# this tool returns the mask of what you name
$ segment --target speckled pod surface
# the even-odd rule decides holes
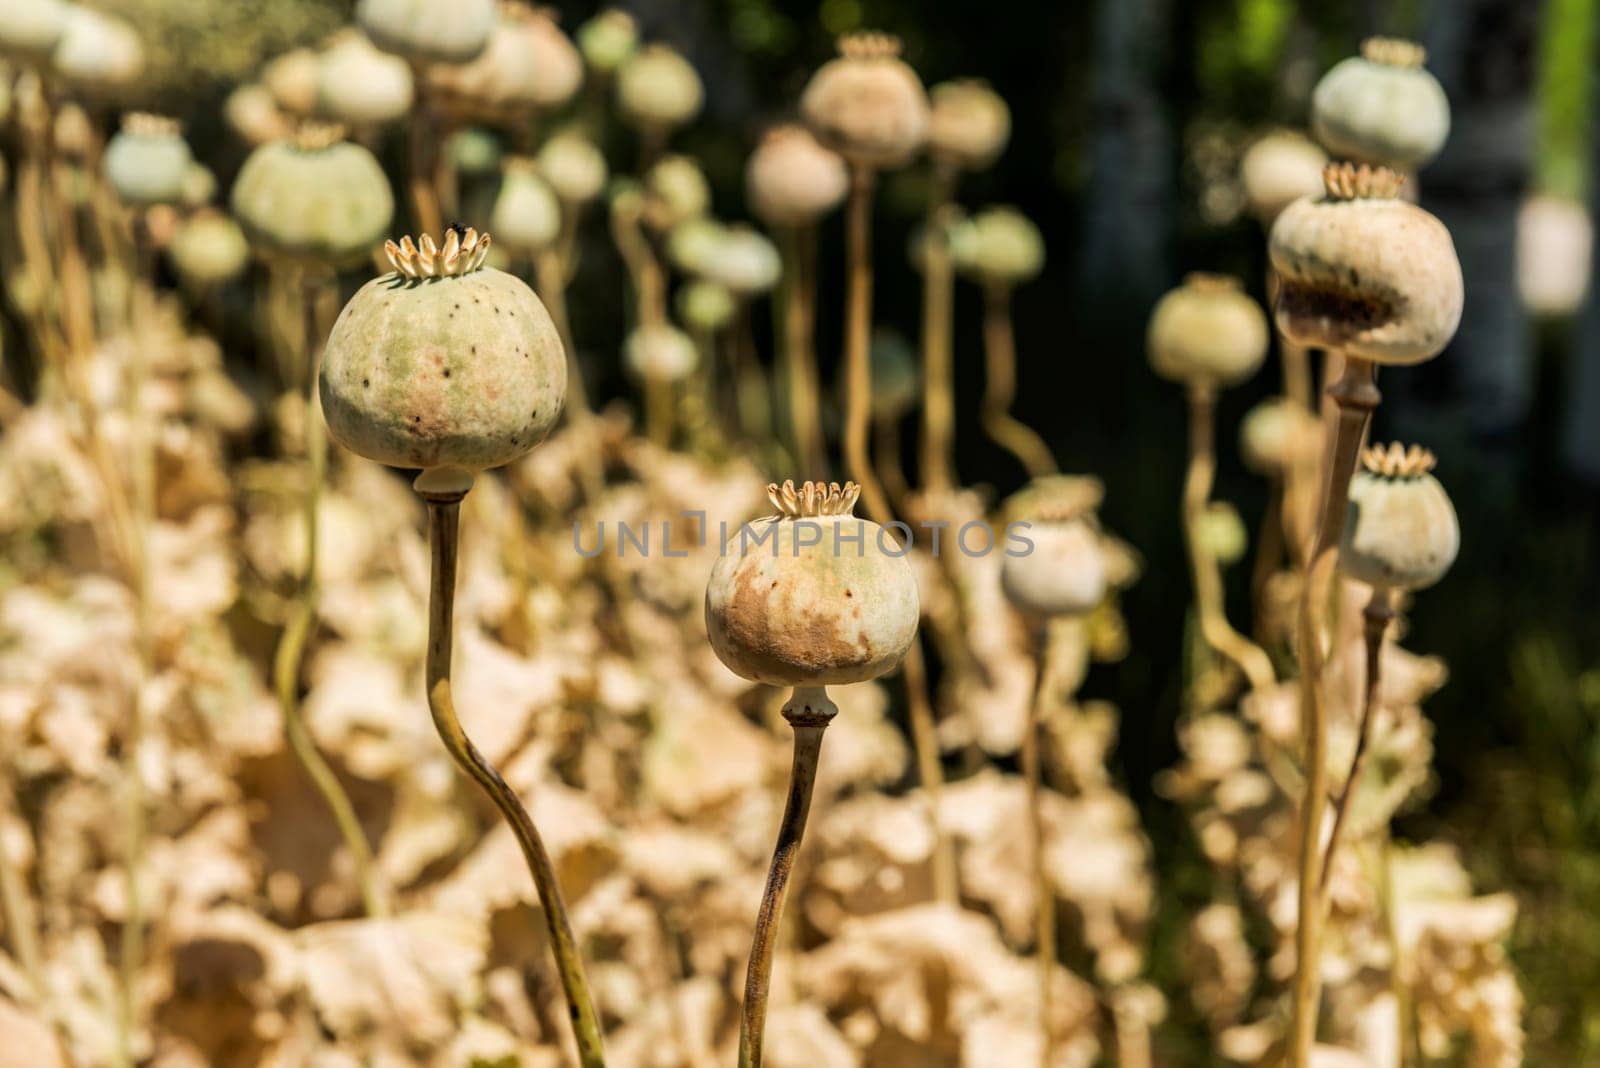
[[[1464,296],[1461,270],[1448,229],[1431,214],[1392,195],[1399,185],[1391,173],[1331,164],[1324,177],[1330,188],[1324,198],[1299,200],[1281,212],[1270,233],[1269,254],[1280,281],[1275,310],[1279,327],[1292,341],[1305,346],[1334,349],[1379,364],[1408,366],[1431,358],[1444,348],[1459,326]]]
[[[845,35],[839,42],[840,55],[816,71],[803,93],[799,107],[806,122],[822,142],[856,164],[876,168],[898,167],[905,164],[925,145],[931,111],[922,83],[913,70],[899,58],[899,41],[889,36],[871,33]]]
[[[1432,454],[1413,445],[1408,451],[1397,445],[1374,447],[1364,452],[1362,468],[1351,481],[1348,512],[1339,550],[1340,566],[1347,575],[1375,587],[1419,590],[1435,584],[1447,572],[1457,556],[1460,540],[1458,519],[1450,499],[1431,471],[1434,461]]]
[[[820,686],[858,682],[883,676],[898,667],[916,633],[920,608],[916,581],[909,562],[892,533],[851,514],[856,487],[823,487],[809,507],[802,500],[812,482],[798,490],[791,484],[768,487],[780,514],[753,521],[730,537],[712,571],[705,597],[706,630],[715,653],[730,670],[749,680],[782,686]]]
[[[496,17],[496,0],[359,0],[355,14],[359,25],[379,48],[417,62],[468,62],[484,51]]]
[[[423,469],[447,465],[476,470],[502,465],[525,453],[544,438],[556,422],[566,395],[566,362],[562,344],[547,311],[532,290],[519,279],[495,269],[478,267],[461,273],[411,278],[397,271],[369,281],[344,307],[328,339],[321,366],[320,391],[326,421],[333,439],[362,456],[395,467]]]
[[[1147,351],[1152,368],[1164,378],[1194,385],[1216,387],[1237,384],[1252,376],[1264,361],[1269,344],[1268,324],[1262,308],[1242,288],[1236,279],[1225,276],[1195,273],[1186,277],[1184,284],[1164,295],[1153,310],[1147,333]]]
[[[1325,74],[1313,91],[1311,118],[1314,135],[1336,157],[1409,171],[1430,162],[1443,146],[1451,128],[1448,99],[1436,78],[1420,65],[1425,57],[1420,48],[1408,42],[1377,38],[1365,42],[1362,55],[1343,60]]]
[[[289,140],[265,144],[251,154],[235,180],[230,206],[249,237],[277,255],[321,260],[337,264],[353,262],[368,256],[388,231],[395,206],[389,182],[377,160],[364,147],[346,141],[322,147],[303,147]]]

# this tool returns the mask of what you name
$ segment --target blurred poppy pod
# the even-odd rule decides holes
[[[188,170],[193,161],[189,146],[183,137],[178,122],[170,118],[142,113],[130,113],[124,119],[118,132],[107,145],[104,157],[105,173],[117,195],[127,204],[137,207],[178,203],[182,198]]]
[[[483,265],[491,244],[487,234],[451,228],[439,244],[426,234],[416,243],[408,236],[384,246],[394,270],[368,282],[346,303],[328,339],[321,365],[320,393],[329,431],[335,440],[360,455],[393,467],[428,469],[450,467],[474,471],[510,463],[544,439],[557,420],[565,399],[568,365],[559,335],[540,299],[517,277]]]
[[[1266,476],[1280,476],[1290,468],[1317,457],[1322,447],[1322,435],[1319,420],[1301,404],[1282,397],[1274,397],[1261,402],[1247,412],[1240,425],[1240,454],[1245,465],[1254,472]]]
[[[936,160],[964,170],[981,170],[989,167],[1004,149],[1010,137],[1011,127],[1010,111],[1004,100],[986,82],[979,79],[963,79],[935,85],[929,92],[930,112],[928,143],[930,155]]]
[[[351,28],[336,35],[317,60],[316,85],[317,111],[324,117],[356,127],[385,124],[405,116],[412,106],[414,90],[412,70],[405,61],[379,49],[358,29]]]
[[[561,219],[560,204],[550,187],[540,175],[533,161],[524,157],[513,157],[505,161],[503,180],[493,208],[490,222],[497,241],[512,252],[530,254],[548,247],[560,233]]]
[[[355,11],[356,22],[377,47],[418,64],[434,62],[463,63],[476,58],[487,46],[496,15],[496,0],[360,0]]]
[[[1396,197],[1402,181],[1392,170],[1334,163],[1324,171],[1325,195],[1296,201],[1278,217],[1269,237],[1269,254],[1279,279],[1275,311],[1280,329],[1298,345],[1334,349],[1379,365],[1409,365],[1429,360],[1445,347],[1459,325],[1463,303],[1463,279],[1449,231],[1431,214]]]
[[[256,146],[288,137],[292,132],[292,121],[280,108],[274,94],[263,84],[252,83],[238,87],[229,94],[224,103],[223,114],[230,129],[247,145]]]
[[[1414,42],[1376,36],[1362,43],[1361,55],[1343,60],[1325,74],[1313,91],[1311,125],[1316,138],[1336,157],[1404,170],[1415,170],[1433,159],[1443,145],[1451,128],[1448,98],[1436,78],[1423,67],[1426,51]]]
[[[575,47],[558,25],[551,8],[532,8],[522,3],[502,3],[486,46],[478,56],[465,64],[436,64],[427,70],[428,83],[443,107],[461,117],[513,124],[531,111],[548,111],[561,107],[577,92],[582,80],[582,63]]]
[[[1251,377],[1264,361],[1269,343],[1268,323],[1260,306],[1244,292],[1237,279],[1227,276],[1195,272],[1187,276],[1183,285],[1163,296],[1152,313],[1147,335],[1147,350],[1152,368],[1163,377],[1197,387],[1214,388],[1234,385]]]
[[[577,32],[578,48],[585,62],[598,73],[608,75],[615,73],[636,51],[639,43],[637,22],[626,12],[611,7],[599,12],[580,26]]]
[[[78,92],[94,95],[112,94],[128,89],[144,71],[144,47],[135,29],[123,19],[91,8],[72,6],[69,11],[64,30],[51,57],[55,72]]]
[[[1045,251],[1042,237],[1034,224],[1014,208],[999,206],[983,209],[951,232],[951,255],[956,268],[975,282],[1010,287],[1036,278],[1045,263]]]
[[[608,168],[604,156],[596,145],[578,129],[566,129],[553,134],[540,148],[537,157],[539,171],[559,199],[568,204],[584,204],[592,201],[604,191],[608,176]]]
[[[819,143],[806,127],[791,123],[778,126],[767,132],[749,158],[746,168],[746,190],[752,212],[771,227],[791,227],[809,225],[839,206],[848,191],[848,175],[842,158]]]
[[[1246,151],[1241,159],[1240,175],[1251,213],[1265,226],[1269,226],[1288,205],[1304,196],[1319,196],[1323,190],[1322,170],[1328,162],[1326,153],[1314,142],[1296,131],[1279,129],[1259,138]]]
[[[747,300],[771,289],[781,274],[781,264],[778,252],[772,242],[762,234],[748,226],[736,225],[720,228],[711,248],[703,273],[709,278],[722,284],[737,297]]]
[[[320,73],[320,60],[317,54],[309,48],[298,48],[272,58],[263,68],[261,74],[262,83],[270,90],[277,106],[290,115],[302,118],[314,116],[317,110]]]
[[[168,255],[183,284],[193,290],[201,290],[228,282],[242,274],[249,261],[249,245],[241,229],[232,218],[215,209],[203,209],[182,223],[169,248]]]
[[[657,161],[644,176],[644,219],[658,231],[668,231],[687,220],[705,215],[710,206],[710,190],[703,171],[691,157],[680,155],[668,155]]]
[[[913,70],[900,59],[900,40],[887,34],[864,32],[845,35],[838,43],[839,56],[825,64],[812,76],[799,103],[804,119],[820,140],[854,164],[879,169],[904,165],[925,145],[929,124],[929,103],[921,82]]]
[[[627,337],[624,347],[624,360],[630,371],[644,381],[675,382],[687,378],[699,364],[699,353],[693,341],[679,329],[668,324],[656,324],[637,327]]]
[[[59,0],[0,0],[0,55],[27,63],[39,63],[50,58],[65,31],[71,6]]]
[[[1001,564],[1001,588],[1012,605],[1026,615],[1045,618],[1088,614],[1103,600],[1108,586],[1108,572],[1095,510],[1103,498],[1103,487],[1096,478],[1056,475],[1037,478],[1008,500],[1002,510],[1009,530],[1024,540],[1020,548],[1008,548]]]
[[[369,150],[343,139],[343,131],[335,126],[305,123],[292,140],[269,143],[256,149],[246,160],[234,184],[231,199],[232,210],[250,238],[263,251],[276,256],[348,264],[367,257],[382,238],[392,219],[394,205],[388,178]]]
[[[1431,472],[1436,463],[1432,452],[1414,445],[1406,449],[1396,442],[1388,447],[1374,446],[1363,452],[1362,467],[1351,481],[1345,524],[1339,550],[1340,568],[1349,576],[1380,589],[1420,590],[1436,583],[1451,567],[1459,550],[1460,534],[1457,516],[1448,495]]]
[[[681,287],[677,293],[676,304],[680,319],[695,332],[710,334],[724,329],[732,320],[738,306],[733,296],[724,286],[716,282],[703,279],[696,279]]]
[[[859,491],[853,484],[791,483],[767,487],[775,514],[747,524],[729,539],[712,570],[705,596],[705,624],[714,652],[731,671],[751,681],[806,688],[866,681],[893,672],[909,650],[920,618],[916,580],[904,550],[885,529],[852,513]]]
[[[625,121],[640,129],[663,134],[692,121],[699,113],[703,104],[704,91],[700,78],[690,63],[680,54],[664,44],[655,43],[647,46],[630,57],[618,71],[617,94],[620,110]]]

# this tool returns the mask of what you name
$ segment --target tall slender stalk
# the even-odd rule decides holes
[[[930,698],[927,671],[919,634],[913,641],[902,664],[907,695],[908,714],[919,777],[928,803],[930,824],[934,833],[932,868],[935,901],[953,906],[959,902],[959,885],[954,848],[949,836],[943,829],[941,804],[944,782],[935,716]]]
[[[274,658],[274,684],[287,744],[328,806],[352,860],[366,915],[375,917],[387,915],[388,907],[375,875],[372,851],[349,796],[314,741],[303,716],[299,693],[299,678],[305,647],[316,621],[318,594],[317,572],[320,498],[326,481],[327,447],[317,388],[318,356],[324,335],[318,321],[316,283],[307,277],[304,283],[305,350],[302,369],[305,406],[306,489],[302,504],[305,568],[289,621],[282,634]]]
[[[871,208],[876,174],[870,167],[852,163],[847,213],[848,279],[845,334],[846,356],[846,406],[843,440],[844,461],[850,477],[861,486],[861,500],[865,514],[876,522],[885,522],[892,512],[869,458],[869,436],[871,417],[870,337],[872,312]]]
[[[1184,532],[1190,558],[1191,575],[1195,589],[1196,612],[1203,637],[1216,652],[1235,663],[1244,674],[1252,690],[1261,690],[1274,684],[1276,676],[1269,656],[1258,646],[1232,627],[1226,617],[1222,579],[1217,561],[1206,546],[1200,531],[1214,480],[1216,465],[1214,440],[1215,392],[1211,386],[1193,385],[1188,390],[1189,426],[1189,453],[1183,503]]]
[[[43,1006],[48,998],[38,938],[37,914],[26,878],[0,851],[0,914],[15,957],[21,967],[36,1005]],[[16,799],[9,767],[0,774],[0,829],[9,824],[14,813]]]
[[[477,783],[506,820],[524,855],[538,893],[583,1068],[604,1068],[605,1061],[600,1027],[567,910],[550,856],[531,818],[514,791],[465,734],[454,707],[451,683],[454,601],[458,555],[460,503],[470,489],[471,476],[465,472],[424,472],[415,485],[427,506],[431,563],[426,681],[430,712],[443,744],[462,771]],[[429,475],[447,474],[432,482]],[[447,476],[456,474],[465,476],[457,481]]]
[[[1381,653],[1385,633],[1394,615],[1392,592],[1385,588],[1375,588],[1363,613],[1366,682],[1356,744],[1349,771],[1334,805],[1334,820],[1322,863],[1319,889],[1322,900],[1321,913],[1326,914],[1332,866],[1336,856],[1365,764],[1373,715],[1378,701],[1381,681]]]
[[[946,162],[935,161],[931,174],[932,186],[926,220],[923,260],[924,296],[922,330],[923,382],[923,411],[921,453],[921,483],[932,492],[947,490],[953,485],[953,436],[954,420],[952,335],[954,276],[947,238],[952,197],[957,171]]]
[[[1017,458],[1032,478],[1057,473],[1059,468],[1048,446],[1039,434],[1016,418],[1010,411],[1016,393],[1016,360],[1014,331],[1010,308],[1010,286],[998,283],[985,284],[984,344],[986,357],[986,383],[980,411],[983,427],[992,440]]]
[[[1321,900],[1320,887],[1321,834],[1328,789],[1327,754],[1327,716],[1322,693],[1323,648],[1318,609],[1324,604],[1333,579],[1337,542],[1347,508],[1349,483],[1356,465],[1363,436],[1381,397],[1375,383],[1375,367],[1370,362],[1352,357],[1344,360],[1342,375],[1327,391],[1338,413],[1324,467],[1325,475],[1315,539],[1309,552],[1300,605],[1297,633],[1305,781],[1300,814],[1295,978],[1293,992],[1290,1049],[1293,1068],[1308,1068],[1316,1034],[1320,993]]]
[[[1049,644],[1044,627],[1040,625],[1035,643],[1036,675],[1021,752],[1021,765],[1025,783],[1031,866],[1036,900],[1036,954],[1039,990],[1039,1024],[1041,1031],[1041,1066],[1050,1064],[1052,1048],[1053,981],[1056,964],[1056,920],[1055,899],[1045,866],[1045,836],[1042,806],[1042,756],[1041,751],[1042,705],[1046,698],[1050,677]]]
[[[788,795],[758,915],[747,970],[740,1031],[739,1068],[761,1068],[764,1033],[775,947],[790,876],[803,838],[813,792],[824,731],[838,710],[822,687],[797,687],[781,712],[794,731],[794,750]]]
[[[780,249],[785,261],[779,293],[781,299],[784,342],[782,348],[788,394],[790,423],[796,460],[812,477],[821,478],[827,474],[827,462],[819,416],[819,392],[814,345],[814,296],[816,261],[815,227],[810,224],[786,228],[781,235]]]
[[[565,418],[587,439],[593,442],[595,417],[583,376],[572,334],[566,299],[566,288],[571,274],[574,243],[567,235],[577,227],[577,205],[564,203],[562,207],[563,231],[555,246],[541,250],[534,255],[533,263],[536,286],[561,339],[566,354],[568,375],[568,400],[564,410]],[[602,460],[598,447],[586,447],[581,450],[580,473],[588,500],[597,500],[605,484]]]
[[[410,120],[407,125],[408,187],[418,230],[425,234],[440,234],[444,228],[437,186],[437,158],[439,151],[438,131],[429,104],[426,73],[422,65],[413,63],[412,67],[415,90]]]

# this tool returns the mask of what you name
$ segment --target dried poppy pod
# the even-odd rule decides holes
[[[241,229],[232,218],[214,209],[203,209],[182,223],[168,250],[168,255],[182,283],[192,290],[201,290],[228,282],[242,274],[248,263],[249,245]]]
[[[104,157],[104,171],[114,190],[125,203],[137,207],[177,203],[182,199],[188,168],[194,160],[176,119],[142,113],[129,113],[124,119],[118,133],[108,143]]]
[[[392,218],[394,205],[389,180],[372,154],[361,146],[344,140],[341,127],[309,123],[302,125],[294,139],[260,146],[248,157],[235,182],[231,198],[232,210],[249,237],[261,250],[280,257],[323,261],[338,265],[352,263],[368,256],[384,235]]]
[[[418,64],[435,62],[464,63],[477,57],[486,47],[496,17],[496,0],[360,0],[355,10],[356,22],[377,47]]]
[[[704,92],[701,80],[691,64],[675,50],[663,44],[656,43],[647,46],[630,57],[617,72],[617,97],[622,116],[629,124],[659,137],[692,121],[699,113],[703,104]]]
[[[1240,425],[1240,453],[1245,466],[1260,475],[1275,477],[1296,466],[1316,458],[1322,447],[1322,434],[1319,420],[1301,404],[1282,397],[1273,397],[1259,403],[1246,414]]]
[[[532,8],[522,3],[502,3],[485,49],[474,59],[466,64],[438,64],[427,70],[429,87],[443,107],[462,118],[512,123],[529,111],[548,111],[561,107],[575,95],[582,81],[582,62],[575,47],[558,25],[550,8]]]
[[[842,158],[819,143],[806,127],[790,123],[769,130],[748,159],[745,173],[747,196],[753,213],[771,227],[797,227],[810,225],[839,206],[848,191],[848,175]]]
[[[579,50],[585,62],[598,73],[608,75],[615,73],[637,50],[639,41],[637,22],[626,12],[611,7],[599,12],[580,26],[576,34]]]
[[[853,164],[876,169],[898,167],[910,161],[926,142],[929,124],[929,102],[916,72],[900,59],[900,40],[882,33],[863,32],[845,35],[839,42],[839,56],[820,67],[806,86],[799,105],[803,117],[818,138]]]
[[[555,133],[540,147],[537,157],[539,171],[560,200],[569,204],[585,204],[594,200],[604,191],[609,174],[604,155],[594,143],[578,129],[570,128]]]
[[[1263,363],[1269,344],[1268,322],[1260,306],[1244,292],[1237,278],[1198,272],[1189,274],[1182,285],[1163,296],[1153,311],[1147,334],[1147,351],[1152,368],[1164,378],[1200,388],[1214,389],[1236,384],[1250,378]]]
[[[1302,197],[1320,195],[1324,188],[1322,174],[1328,161],[1326,153],[1314,142],[1296,131],[1278,130],[1267,134],[1254,142],[1241,158],[1240,174],[1250,212],[1265,226],[1269,226],[1287,206]]]
[[[335,440],[360,455],[393,467],[429,469],[451,467],[474,471],[508,464],[542,440],[557,420],[566,395],[567,365],[562,341],[542,303],[528,286],[510,274],[482,266],[491,245],[488,234],[451,228],[440,246],[427,234],[416,243],[408,236],[384,246],[395,271],[369,281],[347,303],[329,335],[321,365],[320,394],[329,431]]]
[[[674,154],[662,157],[647,172],[644,183],[644,219],[658,231],[668,231],[688,220],[702,216],[709,210],[711,198],[708,182],[698,163],[688,156]]]
[[[180,191],[180,205],[190,208],[199,208],[212,203],[218,190],[218,183],[214,172],[207,166],[191,159],[185,169]]]
[[[389,123],[407,114],[413,104],[414,86],[411,68],[405,61],[379,49],[359,29],[351,28],[337,34],[318,58],[316,72],[316,100],[318,113],[326,117],[352,126],[365,127]]]
[[[748,300],[771,289],[781,274],[781,262],[777,249],[767,237],[748,226],[735,225],[719,228],[702,271],[706,277],[723,285],[739,299]]]
[[[1447,572],[1457,556],[1460,538],[1457,516],[1448,496],[1431,472],[1436,462],[1432,452],[1414,445],[1407,449],[1396,443],[1387,447],[1375,446],[1363,451],[1362,468],[1351,481],[1348,508],[1339,549],[1340,568],[1349,576],[1379,589],[1419,590],[1433,585]]]
[[[974,171],[988,168],[1004,149],[1010,137],[1011,117],[1007,104],[985,81],[978,79],[963,79],[935,85],[929,92],[930,110],[928,133],[928,149],[935,161],[960,169]]]
[[[1341,61],[1325,74],[1313,91],[1311,124],[1315,136],[1334,156],[1404,170],[1415,170],[1433,159],[1444,144],[1450,129],[1449,101],[1436,78],[1423,68],[1426,51],[1414,42],[1375,36],[1362,43],[1361,55]]]
[[[666,257],[674,267],[686,274],[702,277],[708,275],[725,229],[724,223],[706,216],[699,216],[685,220],[674,227],[668,235],[665,245]]]
[[[87,7],[71,6],[64,29],[52,55],[52,65],[56,73],[78,92],[100,96],[115,94],[129,87],[143,73],[145,56],[139,35],[129,23],[118,17]]]
[[[27,63],[40,63],[50,58],[65,31],[71,5],[58,0],[0,0],[0,55]]]
[[[534,161],[523,157],[513,157],[505,160],[504,177],[491,214],[491,224],[496,241],[515,253],[532,254],[547,248],[558,236],[561,224],[561,209],[555,194],[539,174]]]
[[[246,144],[253,147],[292,136],[292,122],[280,108],[271,90],[263,84],[252,83],[238,87],[229,94],[224,103],[223,113],[228,126]]]
[[[501,140],[494,132],[481,126],[467,126],[452,134],[446,146],[446,157],[462,177],[481,178],[500,174],[503,152]]]
[[[694,371],[699,362],[699,353],[693,341],[682,331],[668,323],[642,325],[630,332],[624,344],[624,360],[630,371],[644,381],[675,382],[685,379]]]
[[[727,327],[732,320],[737,309],[737,304],[732,294],[723,286],[715,282],[703,279],[696,279],[681,287],[678,291],[675,300],[680,318],[690,329],[702,334],[713,334]]]
[[[705,602],[706,630],[715,653],[730,670],[751,681],[803,689],[878,679],[894,670],[908,651],[920,618],[917,584],[905,550],[887,530],[852,514],[860,490],[853,484],[787,483],[767,487],[776,514],[748,523],[725,544],[708,581]]]
[[[1103,486],[1096,478],[1055,474],[1034,479],[1006,502],[1002,510],[1010,532],[1027,540],[1023,548],[1008,547],[1001,565],[1001,587],[1011,604],[1026,615],[1044,618],[1088,614],[1104,599],[1108,585],[1107,565],[1095,512],[1103,498]]]
[[[1034,224],[1013,207],[997,206],[981,210],[951,233],[951,256],[956,268],[971,279],[982,284],[1012,287],[1037,277],[1045,262],[1045,251],[1042,237]]]
[[[278,107],[288,114],[304,118],[316,114],[320,65],[319,57],[312,49],[301,47],[272,58],[263,68],[261,74],[262,83],[269,89]]]
[[[1321,199],[1301,199],[1282,212],[1269,235],[1269,255],[1280,280],[1275,309],[1279,328],[1293,341],[1304,346],[1333,349],[1379,365],[1410,365],[1428,360],[1445,347],[1459,325],[1463,300],[1463,275],[1448,231],[1433,215],[1396,197],[1402,180],[1388,169],[1332,163],[1324,172],[1325,194]]]

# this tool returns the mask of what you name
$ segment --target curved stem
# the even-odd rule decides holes
[[[797,687],[782,712],[794,731],[794,752],[788,795],[756,923],[748,965],[742,1010],[738,1063],[741,1068],[761,1068],[764,1033],[775,945],[789,880],[804,833],[812,797],[824,731],[838,710],[822,687]]]
[[[1045,837],[1042,804],[1041,714],[1049,679],[1048,642],[1042,630],[1036,642],[1036,679],[1021,751],[1021,765],[1026,787],[1031,863],[1036,899],[1036,948],[1039,989],[1039,1023],[1042,1039],[1042,1066],[1050,1063],[1053,1044],[1052,1028],[1053,976],[1056,960],[1055,900],[1045,867]]]
[[[1047,444],[1039,434],[1012,415],[1010,411],[1016,393],[1016,361],[1014,333],[1010,308],[1010,288],[999,283],[984,286],[984,343],[986,359],[986,385],[981,407],[981,419],[985,430],[991,439],[1018,459],[1031,477],[1053,474],[1060,468]]]
[[[587,984],[572,927],[550,857],[535,826],[514,790],[475,747],[461,726],[454,707],[451,686],[453,612],[459,540],[459,511],[466,489],[436,493],[418,489],[427,504],[431,563],[426,681],[430,711],[441,740],[459,767],[478,784],[507,822],[519,844],[535,882],[574,1031],[582,1068],[603,1068],[605,1062],[599,1022]]]
[[[934,900],[954,906],[959,901],[959,884],[953,844],[943,827],[941,803],[944,781],[934,712],[929,694],[927,672],[919,634],[912,642],[903,663],[910,727],[920,778],[930,811],[930,823],[934,833],[933,864]]]
[[[1381,679],[1381,653],[1384,636],[1394,612],[1391,590],[1375,587],[1364,612],[1364,647],[1367,678],[1356,744],[1350,768],[1339,795],[1334,802],[1334,819],[1321,866],[1319,892],[1322,900],[1321,913],[1326,915],[1332,867],[1365,763],[1373,714],[1378,701]]]
[[[1337,542],[1348,504],[1348,488],[1365,430],[1381,397],[1374,382],[1375,367],[1364,359],[1345,359],[1342,376],[1327,391],[1339,414],[1326,458],[1317,534],[1309,552],[1297,628],[1305,783],[1301,803],[1297,901],[1296,966],[1292,1005],[1293,1017],[1290,1039],[1292,1068],[1308,1068],[1316,1033],[1320,992],[1321,899],[1319,893],[1322,825],[1327,798],[1327,723],[1322,691],[1323,650],[1317,607],[1324,604],[1333,579]]]
[[[953,483],[953,461],[954,413],[952,359],[952,331],[954,279],[947,239],[952,194],[957,172],[949,164],[933,163],[932,188],[927,215],[923,257],[924,291],[922,331],[923,385],[923,413],[921,451],[921,483],[930,491],[948,490]]]
[[[315,624],[318,595],[317,572],[320,498],[326,479],[327,447],[317,388],[317,357],[321,342],[314,287],[308,283],[305,290],[306,350],[305,373],[307,486],[302,508],[306,563],[293,612],[279,642],[274,659],[274,686],[288,745],[328,807],[352,860],[366,915],[375,917],[389,914],[375,875],[372,851],[347,792],[316,745],[301,711],[299,680],[305,647]]]
[[[1241,668],[1252,690],[1263,690],[1276,682],[1271,660],[1262,649],[1232,627],[1226,617],[1224,591],[1219,565],[1205,544],[1200,532],[1215,476],[1216,463],[1214,442],[1215,393],[1210,387],[1195,385],[1188,390],[1189,426],[1189,453],[1183,503],[1184,532],[1190,558],[1191,575],[1195,588],[1196,610],[1201,631],[1208,645]]]
[[[48,997],[40,955],[36,911],[26,878],[0,851],[0,914],[14,954],[26,978],[36,1005],[44,1006]],[[0,829],[6,828],[15,816],[21,823],[20,814],[14,813],[16,801],[10,771],[7,767],[0,776]]]
[[[845,334],[846,356],[846,406],[843,440],[844,461],[850,477],[862,487],[861,501],[866,517],[881,523],[893,514],[869,458],[868,442],[871,416],[870,338],[872,313],[871,206],[876,174],[868,167],[853,163],[847,213],[848,283]]]

